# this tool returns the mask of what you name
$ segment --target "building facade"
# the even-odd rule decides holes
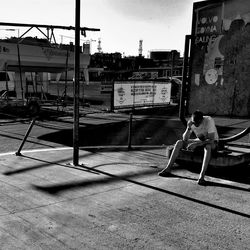
[[[250,0],[210,0],[201,2],[194,3],[193,14],[191,56],[191,75],[188,111],[191,113],[195,110],[199,109],[206,113],[215,115],[246,116],[250,116],[250,20]]]

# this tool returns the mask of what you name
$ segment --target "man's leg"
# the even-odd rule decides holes
[[[184,143],[183,140],[178,140],[175,145],[169,160],[166,168],[165,168],[160,172],[159,173],[160,176],[163,176],[168,174],[169,172],[170,174],[171,169],[173,166],[175,161],[178,156],[180,151],[183,147]]]
[[[208,165],[211,158],[212,146],[213,145],[207,144],[204,148],[204,155],[202,165],[202,167],[198,181],[198,184],[202,184],[206,181],[204,179],[206,170],[207,170]]]

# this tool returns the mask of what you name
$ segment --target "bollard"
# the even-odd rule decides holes
[[[132,137],[132,123],[133,115],[134,114],[130,113],[129,121],[129,125],[128,138],[128,150],[131,150],[132,149],[131,145]]]
[[[31,122],[26,133],[20,146],[18,150],[15,154],[17,155],[15,156],[21,156],[21,151],[23,146],[27,139],[27,138],[29,135],[32,129],[32,128],[34,125],[37,118],[38,117],[34,117]]]

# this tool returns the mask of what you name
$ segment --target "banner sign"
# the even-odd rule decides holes
[[[187,105],[187,109],[190,114],[197,109],[201,110],[205,113],[215,115],[243,117],[250,117],[250,76],[249,72],[250,64],[249,56],[250,52],[250,0],[208,0],[194,3],[193,7],[192,36],[191,52],[192,58],[190,67],[191,71],[189,79],[191,79]]]
[[[163,105],[167,105],[170,103],[171,91],[171,83],[167,82],[149,81],[118,81],[114,83],[114,109],[130,108],[135,107],[133,108],[140,107],[149,107]]]

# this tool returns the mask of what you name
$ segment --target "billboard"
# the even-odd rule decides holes
[[[211,0],[194,3],[193,14],[192,32],[193,40],[191,48],[191,84],[188,109],[190,113],[197,109],[201,110],[205,113],[209,114],[237,116],[246,116],[250,115],[250,24],[250,0]]]
[[[167,82],[151,81],[116,81],[114,84],[114,109],[123,109],[130,108],[145,107],[149,107],[163,105],[167,105],[170,103],[171,91],[171,83]]]

